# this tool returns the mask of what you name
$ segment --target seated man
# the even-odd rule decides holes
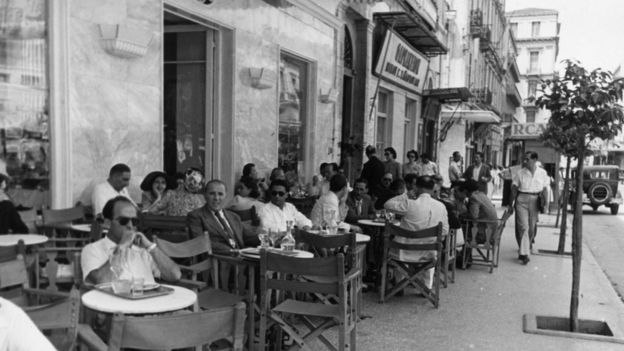
[[[153,283],[155,277],[171,282],[179,281],[181,274],[179,267],[142,233],[136,231],[135,224],[138,220],[136,207],[129,199],[123,196],[117,196],[107,202],[102,211],[105,222],[109,229],[105,237],[84,247],[81,256],[81,265],[83,273],[83,279],[87,282],[94,284],[110,282],[116,279],[125,279],[144,278],[146,283]]]
[[[392,173],[386,173],[381,180],[381,187],[379,188],[378,195],[375,202],[374,207],[376,210],[380,210],[384,208],[384,205],[386,201],[395,196],[398,196],[392,190],[391,186],[393,182],[393,178]]]
[[[298,211],[294,205],[285,201],[288,193],[288,186],[285,180],[276,179],[272,181],[269,187],[270,202],[264,205],[258,213],[261,222],[260,226],[262,230],[270,230],[280,232],[285,232],[287,228],[286,221],[293,221],[294,225],[302,229],[310,229],[313,223],[304,215]]]
[[[442,235],[447,235],[449,228],[447,211],[444,205],[432,197],[432,193],[434,192],[435,182],[433,178],[429,176],[420,176],[416,182],[416,186],[418,198],[414,200],[410,199],[406,193],[395,197],[387,201],[384,206],[386,210],[391,211],[402,216],[400,227],[414,231],[433,227],[442,221]],[[418,262],[430,260],[435,253],[434,251],[412,252],[406,252],[402,250],[391,251],[390,255],[402,261],[409,262]],[[424,281],[427,286],[431,289],[433,282],[433,269],[429,269]],[[423,243],[422,239],[405,240],[399,237],[401,243]]]
[[[363,178],[356,179],[354,190],[348,194],[346,202],[347,210],[346,222],[352,224],[356,224],[359,219],[363,219],[374,218],[374,209],[372,201],[368,194],[368,184],[367,180]]]
[[[461,202],[468,197],[468,210],[464,217],[469,219],[486,220],[496,221],[498,219],[495,207],[489,198],[486,193],[482,192],[477,182],[473,180],[458,181],[455,192],[456,196]],[[477,243],[485,243],[485,230],[488,224],[481,223],[478,226]],[[466,233],[466,235],[469,241],[472,237],[472,233],[470,232]],[[496,228],[496,223],[489,224],[492,229]]]
[[[204,194],[206,203],[203,207],[192,211],[187,215],[187,223],[191,239],[200,236],[207,231],[209,234],[212,246],[213,252],[221,254],[232,254],[247,246],[257,246],[259,242],[256,236],[242,224],[240,217],[235,213],[229,210],[224,209],[227,192],[226,186],[224,182],[215,178],[207,183]]]
[[[126,165],[121,163],[115,165],[110,169],[108,178],[106,181],[95,186],[93,190],[91,200],[93,208],[93,214],[99,217],[102,215],[103,208],[108,201],[118,196],[123,196],[127,198],[136,206],[136,205],[129,195],[127,188],[129,184],[131,176],[131,169]]]
[[[338,229],[349,231],[351,230],[351,226],[347,223],[343,221],[346,216],[346,210],[345,199],[348,194],[347,180],[342,174],[334,174],[329,181],[329,191],[318,198],[311,212],[311,218],[312,222],[315,226],[322,227],[326,225],[330,226],[336,224]],[[333,212],[332,224],[326,222],[330,219],[326,218],[328,212]]]

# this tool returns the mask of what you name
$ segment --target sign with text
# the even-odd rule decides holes
[[[401,38],[391,31],[387,31],[383,47],[375,69],[375,73],[390,81],[403,86],[418,93],[422,93],[425,83],[426,74],[428,67],[428,58],[417,51]]]
[[[511,132],[510,137],[513,139],[534,139],[539,137],[543,132],[546,128],[546,123],[523,123],[519,124],[511,124]]]

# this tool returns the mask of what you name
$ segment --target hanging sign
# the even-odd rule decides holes
[[[520,123],[518,124],[512,124],[511,127],[510,139],[532,139],[537,138],[543,133],[546,128],[546,123]]]
[[[423,55],[412,47],[404,40],[388,29],[385,39],[375,70],[375,73],[388,80],[405,87],[418,93],[422,93],[425,83],[426,74],[429,62],[427,57]]]

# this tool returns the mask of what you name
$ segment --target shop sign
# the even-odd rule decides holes
[[[413,48],[405,41],[393,32],[388,30],[377,65],[375,69],[375,73],[390,81],[414,91],[418,93],[422,93],[425,83],[426,74],[429,62],[427,57],[423,55]]]
[[[524,123],[520,124],[511,124],[511,133],[510,137],[514,139],[527,139],[538,138],[546,129],[547,124],[543,123]]]

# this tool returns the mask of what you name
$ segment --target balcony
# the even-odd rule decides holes
[[[481,88],[471,89],[471,93],[473,94],[474,98],[474,102],[490,105],[492,104],[492,93],[489,88]]]
[[[514,81],[507,81],[505,86],[506,94],[509,99],[514,102],[516,106],[520,106],[523,102],[519,92]]]

